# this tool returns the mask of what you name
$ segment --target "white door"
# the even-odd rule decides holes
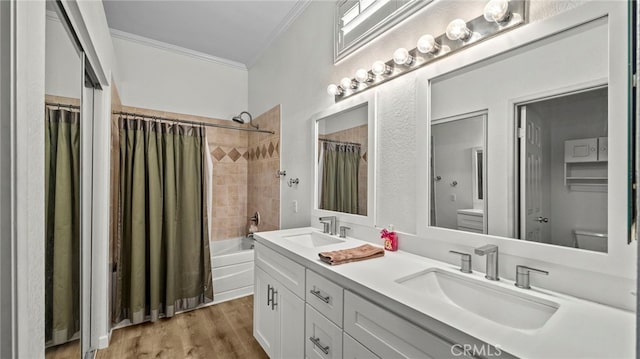
[[[274,290],[272,285],[275,281],[263,270],[256,266],[255,268],[254,281],[255,285],[254,290],[254,336],[259,343],[270,358],[276,358],[275,354],[277,350],[276,346],[277,340],[276,336],[277,332],[277,313],[271,302]]]
[[[527,106],[520,106],[520,129],[519,133],[520,147],[520,233],[520,238],[530,241],[541,242],[549,242],[548,212],[546,208],[548,200],[545,192],[548,188],[548,183],[545,183],[546,172],[543,151],[544,146],[543,125],[541,120],[536,116],[527,116]]]

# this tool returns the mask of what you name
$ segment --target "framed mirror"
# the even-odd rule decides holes
[[[431,120],[431,183],[430,224],[433,226],[477,233],[487,233],[486,226],[487,218],[484,197],[486,181],[484,177],[484,160],[485,136],[487,116],[486,112],[477,113]]]
[[[314,215],[318,216],[335,215],[340,219],[355,223],[373,223],[375,166],[375,117],[376,107],[375,94],[365,94],[334,105],[328,109],[312,117],[314,136],[314,180]]]
[[[82,145],[84,126],[82,122],[81,105],[84,80],[83,59],[84,55],[73,36],[73,31],[63,8],[59,2],[46,1],[47,10],[45,47],[45,104],[43,125],[45,129],[45,152],[44,157],[45,175],[45,317],[43,321],[45,330],[45,358],[63,357],[82,358],[82,314],[81,225],[83,218],[81,209],[82,185]]]
[[[628,276],[626,269],[634,262],[633,249],[627,245],[629,196],[627,175],[629,163],[627,110],[628,106],[626,60],[627,53],[625,5],[615,2],[599,2],[584,4],[548,19],[530,24],[495,38],[481,46],[466,50],[466,56],[452,56],[440,62],[437,71],[427,67],[418,82],[418,117],[425,120],[418,123],[418,132],[428,143],[418,144],[418,196],[425,200],[417,210],[418,234],[458,245],[473,247],[480,241],[500,245],[500,252],[537,261],[590,270],[617,276]],[[461,230],[440,225],[433,217],[434,203],[432,196],[438,186],[431,176],[438,176],[437,149],[430,153],[431,147],[437,143],[439,120],[455,118],[480,112],[486,112],[486,138],[482,152],[474,151],[476,144],[468,143],[473,174],[474,162],[482,162],[483,175],[472,178],[483,181],[482,192],[485,221],[484,233]],[[470,183],[471,189],[480,190],[479,186]],[[435,167],[431,162],[432,154],[436,159]]]

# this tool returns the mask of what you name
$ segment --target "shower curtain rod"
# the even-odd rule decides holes
[[[338,144],[342,144],[353,145],[362,146],[361,144],[357,143],[349,142],[339,141],[327,139],[319,139],[321,138],[317,139],[320,141],[334,143]]]
[[[45,102],[45,105],[49,106],[58,107],[65,107],[75,109],[80,109],[80,106],[78,105],[65,104],[59,103]]]
[[[158,116],[151,116],[128,112],[115,111],[111,114],[118,115],[140,117],[154,120],[158,120],[172,122],[177,122],[195,125],[228,129],[235,130],[250,132],[256,132],[274,134],[276,133],[274,131],[254,129],[252,128],[244,128],[232,126],[202,122],[183,120],[173,118],[169,118]]]

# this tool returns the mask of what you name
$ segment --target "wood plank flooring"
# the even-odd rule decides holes
[[[160,320],[154,323],[147,323],[115,330],[112,334],[110,346],[97,352],[96,359],[147,358],[169,358],[173,359],[188,358],[210,358],[214,359],[247,358],[268,358],[253,336],[253,295],[242,298],[206,307],[177,315],[172,318]]]
[[[81,357],[80,350],[80,340],[76,340],[63,344],[47,348],[45,351],[45,359],[66,359],[70,358],[74,359],[78,359]]]

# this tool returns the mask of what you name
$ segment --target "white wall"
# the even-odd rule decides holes
[[[248,107],[247,93],[248,81],[248,74],[247,70],[166,49],[156,47],[141,43],[114,37],[113,41],[117,66],[117,84],[122,105],[222,119],[229,119]],[[265,111],[251,112],[257,115]]]
[[[482,12],[484,1],[470,2],[445,1],[433,3],[406,21],[335,65],[332,61],[332,45],[333,7],[331,2],[312,2],[306,10],[264,54],[249,71],[249,107],[252,112],[260,113],[279,103],[282,107],[282,129],[281,162],[288,175],[301,178],[298,188],[289,188],[281,183],[281,228],[287,228],[308,225],[318,226],[317,220],[310,215],[313,189],[312,145],[310,117],[333,104],[333,98],[325,93],[328,83],[337,83],[343,76],[352,76],[357,68],[369,68],[374,61],[379,59],[388,60],[396,47],[414,48],[416,39],[423,33],[441,33],[449,20],[456,17],[471,18]],[[448,61],[438,62],[378,86],[374,90],[378,97],[377,126],[376,225],[383,226],[392,223],[401,234],[400,248],[453,263],[456,259],[445,253],[455,245],[431,235],[428,240],[414,235],[418,226],[424,226],[427,220],[417,220],[416,212],[427,203],[427,196],[418,196],[417,144],[426,143],[427,138],[419,138],[417,129],[426,121],[426,117],[417,117],[416,106],[427,98],[418,98],[416,82],[423,74],[438,71],[444,63],[458,63],[471,54],[487,52],[491,47],[491,40],[453,56]],[[557,275],[539,281],[547,288],[631,309],[635,302],[628,293],[634,288],[635,273],[624,273],[624,278],[585,270],[586,265],[578,261],[575,265],[550,264],[549,268]],[[530,19],[533,23],[587,3],[606,3],[583,1],[549,1],[535,0],[530,2]],[[539,265],[540,262],[528,259],[525,253],[504,257],[503,277],[512,278],[515,264]],[[458,97],[458,104],[463,106],[500,88],[499,77],[487,83],[483,90],[470,97]],[[365,226],[353,226],[353,236],[376,240],[378,230]],[[489,127],[494,126],[495,136],[504,139],[513,136],[509,129],[489,120]],[[506,191],[508,179],[489,180],[495,187],[487,192]],[[508,163],[496,164],[493,174],[512,173]],[[468,234],[480,243],[495,242],[491,237]],[[502,215],[506,216],[511,204],[505,201],[495,203],[503,208]],[[565,59],[543,57],[539,62],[552,64]],[[291,201],[298,201],[299,213],[293,213]],[[584,56],[600,58],[600,54],[591,52]],[[586,279],[594,285],[589,287],[582,285]],[[611,288],[608,292],[600,290],[603,285]],[[521,248],[515,243],[504,248]],[[458,246],[459,250],[469,250],[469,246]],[[487,152],[504,150],[488,147]],[[619,51],[619,44],[608,44]],[[537,248],[531,248],[532,252],[543,252]],[[489,138],[488,143],[499,143]],[[619,85],[620,77],[613,80]],[[569,281],[576,285],[565,285]]]
[[[435,175],[441,176],[441,180],[435,183],[436,226],[446,228],[457,229],[457,209],[473,209],[472,154],[472,147],[483,147],[484,135],[483,115],[469,118],[432,125],[432,133],[434,149],[434,157]],[[457,186],[450,186],[453,181],[457,182]],[[455,201],[450,197],[455,195]]]
[[[321,119],[318,123],[318,134],[330,134],[344,130],[354,128],[368,123],[368,113],[367,106],[361,106],[354,109],[352,109],[327,117]]]

